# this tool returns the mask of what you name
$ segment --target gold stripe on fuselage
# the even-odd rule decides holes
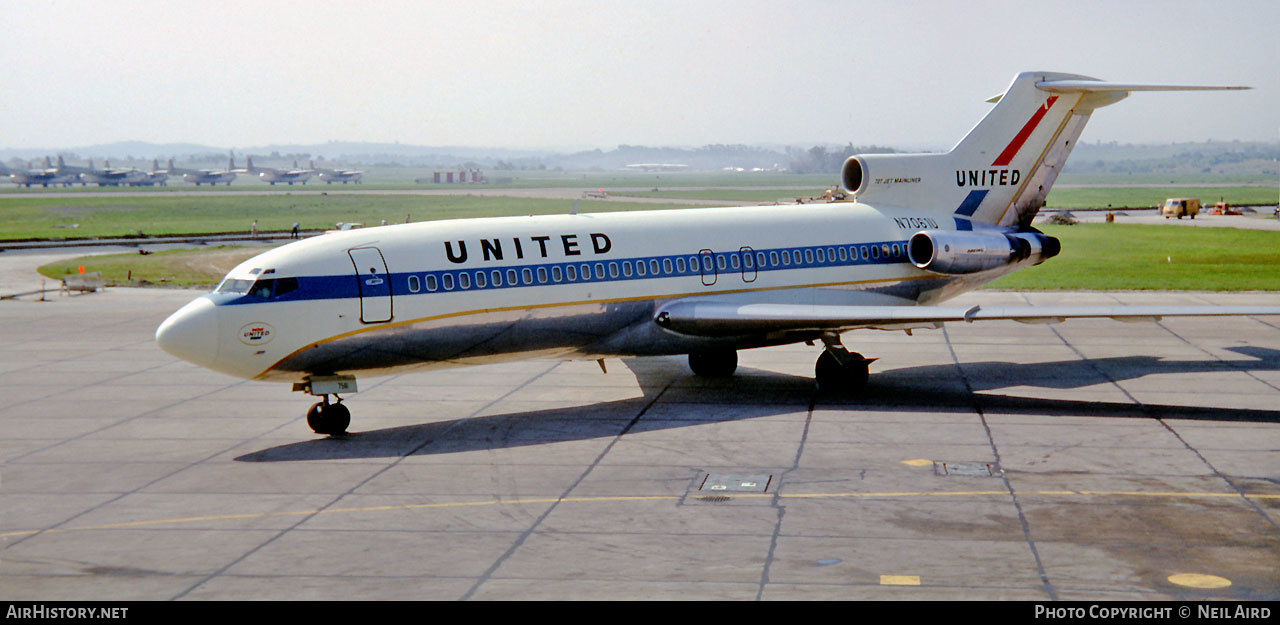
[[[673,300],[687,297],[727,295],[752,292],[775,291],[809,288],[826,288],[881,283],[894,283],[939,278],[937,275],[927,274],[925,275],[842,282],[793,285],[717,291],[709,293],[705,291],[671,294],[650,295],[646,296],[577,301],[478,309],[430,316],[395,322],[379,323],[334,335],[318,341],[313,341],[282,358],[251,379],[261,379],[281,364],[310,349],[349,337],[370,332],[444,319],[499,312],[507,312],[515,310],[532,310],[595,304],[605,304],[652,300]]]

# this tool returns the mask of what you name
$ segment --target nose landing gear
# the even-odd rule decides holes
[[[311,406],[306,415],[308,426],[318,434],[335,435],[344,434],[350,423],[350,410],[341,404],[342,400],[338,393],[357,393],[356,379],[352,376],[312,376],[303,382],[295,383],[293,388],[294,392],[302,392],[321,397],[322,401]],[[337,403],[330,403],[328,395],[332,395],[337,399]]]
[[[326,394],[321,402],[314,404],[308,411],[306,416],[308,425],[315,433],[330,435],[344,434],[350,423],[350,411],[341,402],[339,397],[337,403],[330,403]]]

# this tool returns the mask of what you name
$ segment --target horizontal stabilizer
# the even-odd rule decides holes
[[[1092,92],[1121,92],[1144,91],[1206,91],[1229,90],[1247,90],[1253,88],[1248,86],[1218,86],[1196,85],[1161,85],[1126,83],[1116,83],[1088,80],[1051,80],[1036,82],[1036,88],[1053,93]]]
[[[970,322],[992,320],[1011,320],[1026,323],[1054,323],[1073,318],[1108,318],[1120,321],[1157,321],[1165,317],[1204,316],[1251,316],[1280,315],[1280,307],[1249,306],[1070,306],[961,307],[947,306],[842,306],[786,304],[741,304],[722,302],[683,301],[669,304],[655,317],[655,322],[667,329],[684,334],[699,336],[727,336],[784,331],[843,331],[857,329],[889,329],[936,328],[947,322]]]

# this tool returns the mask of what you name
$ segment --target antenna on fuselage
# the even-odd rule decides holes
[[[576,215],[578,214],[578,210],[579,200],[575,199],[573,206],[571,210],[570,215]]]

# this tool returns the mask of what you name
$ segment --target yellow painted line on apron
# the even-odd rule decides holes
[[[137,521],[68,528],[0,531],[0,538],[5,538],[44,534],[141,528],[200,523],[350,513],[473,508],[500,506],[569,503],[603,503],[681,501],[686,496],[663,495],[657,496],[566,497],[391,505],[216,515]],[[1006,496],[1010,493],[1005,490],[974,491],[886,492],[769,494],[765,493],[718,493],[713,496],[734,499],[760,499],[776,497],[783,500],[818,499],[942,498]],[[1017,491],[1019,496],[1080,497],[1110,496],[1144,498],[1200,498],[1227,499],[1243,497],[1236,493],[1210,493],[1204,492],[1047,490],[1043,491]],[[1280,500],[1280,494],[1245,494],[1243,498],[1253,500]]]
[[[902,585],[917,586],[921,585],[920,576],[896,575],[880,575],[880,585]]]
[[[1178,574],[1172,575],[1167,578],[1169,582],[1179,585],[1189,587],[1205,589],[1212,589],[1229,587],[1232,583],[1228,579],[1212,575],[1188,573],[1190,574]]]

